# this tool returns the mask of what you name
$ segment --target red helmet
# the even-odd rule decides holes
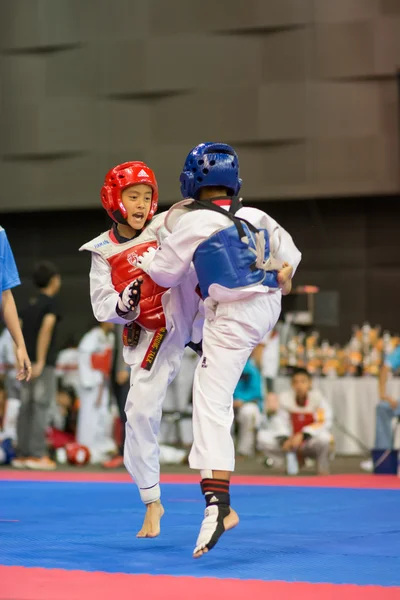
[[[114,221],[122,224],[126,223],[127,212],[122,202],[121,194],[124,189],[130,186],[138,184],[147,184],[153,189],[151,205],[147,220],[151,220],[157,210],[158,204],[158,185],[154,173],[144,162],[137,161],[126,162],[116,166],[107,173],[104,184],[101,190],[101,196],[102,204],[110,217]]]
[[[72,465],[82,466],[86,464],[90,461],[90,451],[86,446],[80,445],[74,442],[66,445],[65,448],[68,462]]]

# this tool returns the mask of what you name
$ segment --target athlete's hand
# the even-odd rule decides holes
[[[284,284],[292,278],[293,272],[293,267],[286,262],[284,262],[282,266],[282,269],[280,269],[277,276],[280,285],[282,288]]]
[[[140,289],[144,279],[140,276],[132,282],[126,286],[124,290],[120,294],[119,299],[117,305],[117,312],[122,315],[132,311],[138,306],[140,299]]]
[[[395,399],[392,397],[388,395],[383,395],[385,396],[381,396],[381,401],[384,401],[388,403],[394,411],[398,406],[399,402]]]
[[[40,361],[35,363],[34,363],[32,367],[32,379],[35,379],[39,377],[43,372],[45,365],[45,363]]]
[[[304,437],[302,432],[297,432],[291,439],[291,446],[294,450],[298,450],[303,442],[304,441]]]
[[[284,262],[282,268],[278,272],[277,278],[279,286],[282,291],[282,295],[286,295],[290,293],[292,285],[293,267],[286,262]]]
[[[137,260],[137,264],[144,272],[148,273],[149,267],[153,259],[156,252],[156,249],[152,247],[149,247],[147,251],[141,256],[139,256]]]
[[[32,369],[31,362],[27,353],[26,346],[18,346],[16,349],[17,368],[17,372],[16,379],[20,381],[24,380],[29,381],[32,375]]]

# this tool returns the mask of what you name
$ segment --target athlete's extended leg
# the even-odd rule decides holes
[[[141,367],[141,361],[132,365],[131,384],[125,409],[127,417],[124,456],[125,465],[138,487],[142,501],[146,504],[146,512],[143,524],[137,535],[141,537],[157,537],[160,532],[160,521],[164,511],[160,500],[161,494],[159,482],[160,474],[158,436],[162,413],[162,405],[168,384],[173,378],[179,368],[182,352],[170,343],[166,339],[161,346],[152,369],[148,371]]]
[[[229,479],[234,467],[234,446],[231,434],[231,428],[233,420],[233,393],[252,350],[277,320],[280,312],[273,311],[265,295],[260,296],[251,303],[243,302],[217,305],[215,310],[206,312],[203,341],[203,356],[198,365],[195,374],[193,394],[193,422],[194,442],[189,459],[190,467],[201,470],[201,486],[206,502],[206,508],[193,556],[198,558],[214,547],[221,535],[238,524],[239,518],[230,505]]]

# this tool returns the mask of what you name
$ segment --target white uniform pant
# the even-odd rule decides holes
[[[275,326],[281,310],[281,294],[260,294],[251,295],[247,300],[227,303],[213,304],[210,298],[205,301],[205,320],[203,332],[203,356],[196,368],[193,391],[193,430],[194,440],[189,459],[190,468],[200,470],[216,470],[233,471],[235,463],[234,446],[231,434],[231,428],[233,420],[233,393],[252,350],[259,344],[269,330]]]
[[[109,458],[109,454],[116,451],[116,446],[115,442],[112,438],[113,418],[109,406],[110,393],[107,385],[103,388],[98,385],[91,388],[80,388],[80,405],[77,424],[77,442],[82,445],[86,446],[90,452],[90,462],[93,464],[101,463]]]
[[[256,432],[261,423],[261,419],[262,415],[258,406],[255,402],[246,402],[237,410],[236,419],[238,426],[237,451],[241,456],[250,456],[254,455],[256,438]]]
[[[3,439],[9,438],[16,442],[17,440],[17,425],[21,402],[18,398],[9,398],[6,400],[5,407],[5,411],[3,421]]]
[[[193,441],[191,411],[192,413],[192,393],[194,374],[199,358],[191,349],[186,348],[182,358],[182,361],[179,372],[172,383],[169,385],[163,406],[163,411],[175,411],[177,414],[169,416],[164,414],[161,426],[159,441],[165,444],[174,444],[179,443],[185,446],[190,447]],[[176,420],[178,413],[188,413],[177,421]]]
[[[142,330],[138,346],[129,353],[129,360],[131,367],[131,384],[125,408],[127,418],[124,454],[124,462],[127,469],[139,488],[142,501],[147,504],[160,499],[160,489],[159,484],[160,474],[159,449],[158,438],[162,414],[162,406],[168,385],[174,378],[179,370],[184,349],[180,333],[173,328],[167,334],[162,343],[150,371],[143,369],[141,365],[155,332]]]

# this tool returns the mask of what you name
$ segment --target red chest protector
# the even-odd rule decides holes
[[[112,364],[112,350],[109,348],[101,352],[93,353],[91,357],[91,364],[93,369],[101,371],[105,377],[109,377],[111,372]]]
[[[292,425],[293,429],[293,433],[295,434],[301,431],[305,427],[310,425],[314,423],[314,415],[311,413],[298,413],[292,412],[290,416],[291,416]]]
[[[151,247],[156,248],[158,244],[154,241],[146,241],[122,250],[122,251],[107,258],[111,268],[111,274],[112,282],[115,288],[119,293],[131,282],[139,276],[143,276],[143,283],[141,287],[140,314],[136,322],[143,327],[151,330],[155,330],[166,325],[162,304],[162,297],[166,290],[152,281],[150,277],[137,266],[137,258],[142,255]]]

